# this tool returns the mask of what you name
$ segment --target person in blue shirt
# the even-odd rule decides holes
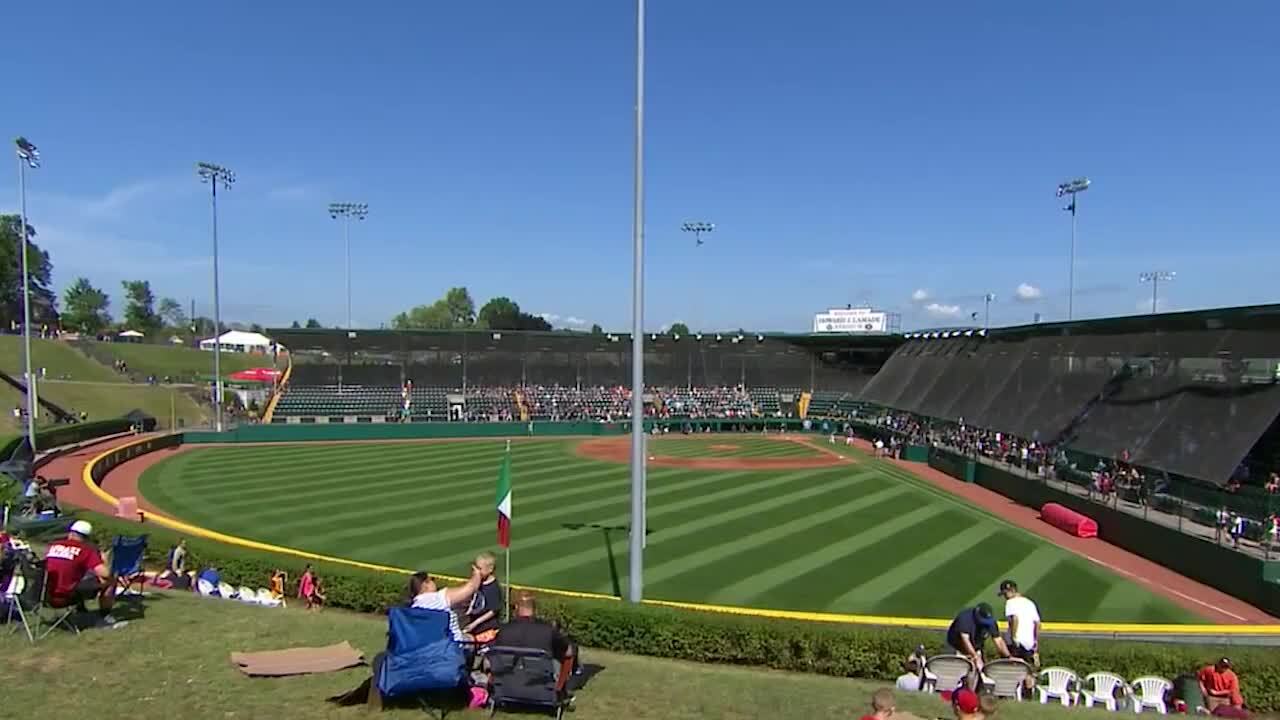
[[[992,607],[984,602],[973,607],[963,609],[956,615],[947,631],[946,642],[953,651],[970,659],[979,671],[983,668],[983,658],[982,654],[986,640],[992,639],[1001,657],[1010,658],[1010,652],[1000,632]]]

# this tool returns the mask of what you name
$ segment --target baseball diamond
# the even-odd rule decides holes
[[[730,470],[660,464],[649,472],[647,583],[653,598],[782,609],[944,617],[963,605],[993,596],[1000,579],[1016,575],[1055,620],[1174,623],[1203,621],[1201,617],[1131,581],[932,487],[904,471],[844,446],[752,434],[651,439],[648,452],[666,460],[732,462]],[[187,449],[148,468],[138,483],[143,496],[158,510],[217,531],[289,547],[407,568],[452,569],[493,544],[492,511],[487,502],[505,443],[496,439],[453,442],[265,445]],[[625,585],[628,468],[609,455],[609,445],[626,439],[598,441],[522,439],[513,442],[513,578],[523,584],[617,595]]]

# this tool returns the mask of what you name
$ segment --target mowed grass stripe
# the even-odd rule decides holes
[[[823,501],[823,506],[835,511],[839,506],[846,512],[824,520],[793,524],[791,532],[775,541],[745,548],[733,538],[727,538],[721,545],[722,557],[705,567],[690,570],[665,582],[674,588],[683,586],[713,593],[738,579],[751,575],[758,568],[769,572],[796,559],[824,553],[833,539],[852,528],[876,526],[889,519],[901,515],[920,505],[909,489],[891,486],[892,494],[879,493],[880,499],[868,504],[866,497],[841,504]],[[756,587],[756,592],[764,591],[781,583]]]
[[[648,539],[649,552],[680,540],[680,548],[687,552],[699,545],[691,539],[701,533],[733,533],[722,528],[767,511],[790,512],[795,505],[811,506],[808,498],[835,490],[841,487],[858,488],[873,477],[844,477],[832,472],[818,474],[803,471],[772,477],[752,487],[729,488],[679,506],[650,502],[648,509],[648,526],[652,533]],[[564,573],[571,578],[582,567],[599,562],[602,558],[600,546],[575,552],[558,554],[526,570],[539,577],[551,578],[557,573]],[[598,524],[611,525],[629,523],[629,513],[622,513],[598,520]],[[600,592],[611,592],[611,586],[606,586]],[[791,492],[778,492],[779,488],[789,488]],[[711,513],[705,512],[709,508],[717,510]],[[735,500],[731,506],[727,500]]]
[[[875,524],[858,523],[864,518],[850,518],[849,528],[855,533],[838,541],[809,548],[798,557],[766,567],[725,586],[709,597],[709,602],[724,604],[751,604],[757,596],[794,581],[798,578],[817,569],[833,567],[832,559],[881,541],[884,537],[927,520],[943,512],[946,507],[940,504],[921,504],[915,492],[893,497],[893,515]]]
[[[657,542],[651,539],[646,554],[645,582],[652,588],[722,559],[733,552],[736,547],[760,547],[779,542],[813,524],[829,522],[863,506],[872,505],[905,492],[903,488],[891,484],[875,474],[854,475],[853,482],[837,480],[833,483],[804,483],[773,505],[766,504],[747,513],[727,512],[710,523],[695,523],[655,534]],[[726,547],[725,540],[733,540],[732,547]]]
[[[1045,543],[1036,543],[1032,552],[1019,559],[1015,564],[994,575],[1001,580],[1012,579],[1017,583],[1022,592],[1026,593],[1049,572],[1056,562],[1064,556],[1065,551]],[[1003,609],[995,595],[998,585],[978,589],[961,607],[971,607],[980,602],[990,602],[999,614]]]
[[[183,471],[180,480],[195,488],[203,488],[211,498],[230,495],[259,486],[269,479],[310,478],[322,475],[375,473],[384,469],[425,464],[435,464],[437,469],[469,465],[491,464],[496,469],[502,458],[485,454],[422,455],[418,453],[390,456],[347,456],[314,462],[300,462],[283,469],[271,470],[255,464],[234,465],[229,463],[223,472],[234,481],[211,480]],[[542,451],[525,455],[519,460],[527,461],[560,456],[554,447]]]
[[[492,457],[499,460],[501,452],[494,448],[481,448],[463,443],[451,446],[413,445],[387,445],[369,448],[356,445],[342,446],[331,452],[298,455],[282,458],[267,456],[242,456],[226,451],[197,449],[192,456],[224,454],[223,458],[197,458],[187,465],[186,475],[195,480],[218,480],[227,475],[228,468],[243,469],[250,468],[266,473],[289,473],[301,468],[325,467],[330,465],[363,462],[381,462],[419,457],[430,457],[442,459]],[[229,483],[233,484],[238,480],[232,479]]]
[[[935,545],[953,534],[966,518],[964,514],[949,507],[938,515],[900,530],[871,545],[833,557],[830,567],[815,569],[797,578],[795,582],[761,593],[756,601],[767,607],[797,607],[830,609],[836,611],[848,610],[855,606],[839,601],[851,587],[855,588]]]
[[[295,533],[306,534],[314,530],[323,530],[342,525],[365,526],[383,521],[398,519],[431,510],[431,506],[413,502],[417,494],[426,490],[417,489],[410,492],[378,493],[367,503],[339,511],[319,512],[323,507],[313,508],[316,513],[296,512],[295,518],[274,522],[274,529],[286,536]],[[609,468],[566,477],[560,467],[543,471],[555,477],[537,484],[538,494],[553,502],[596,491],[600,487],[619,483],[626,475],[625,469]],[[484,481],[479,480],[430,489],[432,493],[450,507],[484,506],[486,498],[493,498],[496,480],[487,477]],[[527,473],[522,478],[520,492],[523,507],[528,504],[522,500],[533,490]],[[650,473],[650,479],[661,481],[676,471],[662,473]],[[555,490],[562,485],[569,485],[568,490]],[[441,521],[441,516],[433,516],[433,521]]]
[[[445,490],[452,486],[463,486],[480,481],[485,477],[495,483],[499,466],[471,461],[464,464],[446,464],[434,467],[401,465],[374,469],[355,474],[336,470],[334,475],[323,473],[265,480],[258,489],[239,491],[232,502],[199,494],[202,500],[219,503],[222,508],[232,512],[256,507],[261,503],[281,496],[303,505],[312,500],[336,500],[374,490],[379,497],[392,497],[402,489],[412,490],[426,488]],[[526,473],[560,473],[562,458],[548,457],[522,463]],[[393,474],[396,479],[379,479],[383,473]]]
[[[492,531],[481,518],[493,518],[494,508],[490,505],[479,505],[442,513],[423,514],[401,522],[381,523],[375,528],[337,534],[344,546],[360,548],[362,552],[373,554],[382,551],[392,551],[406,542],[405,532],[414,532],[408,541],[415,544],[427,556],[431,555],[430,547],[444,546],[469,536],[489,535]],[[597,516],[607,511],[629,507],[629,500],[619,493],[593,487],[595,498],[568,504],[556,502],[547,510],[531,512],[516,510],[523,524],[572,517],[576,513]],[[682,482],[666,485],[651,483],[649,492],[651,503],[655,496],[660,500],[669,496],[681,497],[688,495],[695,500],[706,495],[704,487],[722,482],[716,475],[693,476],[687,473],[679,473]],[[308,539],[314,542],[325,542],[336,536],[331,533]],[[433,518],[441,520],[438,525]]]
[[[568,550],[578,546],[575,542],[577,531],[566,528],[565,524],[588,523],[606,526],[622,526],[630,523],[630,502],[625,492],[616,492],[597,502],[569,505],[554,502],[549,510],[530,513],[521,511],[519,529],[533,538],[519,543],[521,556],[560,558],[560,550]],[[746,473],[708,477],[703,473],[680,471],[674,484],[654,490],[650,484],[650,503],[648,515],[651,528],[665,516],[720,503],[728,499],[758,495],[776,497],[774,491],[761,487],[773,481],[762,478],[753,483],[732,484],[733,476],[746,477]],[[447,534],[433,533],[427,543],[418,542],[415,547],[426,557],[436,557],[439,553],[449,561],[457,560],[461,562],[466,554],[455,551],[459,545],[475,549],[489,547],[493,539],[493,531],[473,522]],[[369,549],[393,551],[404,541],[398,538]],[[713,492],[707,492],[704,487],[709,484],[725,487]],[[535,577],[541,574],[534,569]]]
[[[1001,568],[1031,552],[1033,544],[1001,529],[981,524],[949,539],[936,554],[914,558],[907,564],[918,572],[914,577],[899,576],[891,579],[883,574],[875,584],[887,591],[879,600],[871,604],[873,612],[879,614],[903,614],[905,609],[928,616],[943,617],[958,610],[959,604],[974,594],[976,587],[993,588],[1000,582],[992,567]]]
[[[1087,621],[1095,617],[1103,599],[1111,588],[1111,583],[1105,582],[1085,564],[1086,561],[1073,557],[1062,557],[1038,583],[1022,591],[1037,601],[1042,617],[1065,621]]]

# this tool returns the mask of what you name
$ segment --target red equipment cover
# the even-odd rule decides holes
[[[1097,521],[1057,503],[1046,503],[1041,510],[1041,518],[1056,527],[1081,538],[1092,538],[1098,535]]]

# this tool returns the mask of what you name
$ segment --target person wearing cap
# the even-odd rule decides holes
[[[93,530],[91,524],[79,519],[71,525],[66,538],[55,541],[48,546],[46,553],[46,571],[49,585],[47,589],[48,595],[54,605],[64,607],[75,606],[82,612],[86,611],[85,601],[96,596],[98,600],[99,612],[104,624],[114,625],[116,621],[110,613],[114,600],[114,580],[99,551],[89,540]]]
[[[1243,709],[1244,705],[1244,700],[1240,691],[1238,676],[1233,672],[1229,658],[1223,657],[1214,664],[1204,667],[1200,672],[1198,676],[1201,689],[1207,709],[1212,713],[1219,707],[1224,706]]]
[[[1007,579],[999,585],[998,595],[1005,600],[1004,615],[1008,624],[1009,649],[1012,656],[1025,661],[1035,667],[1039,665],[1038,645],[1041,620],[1036,604],[1030,599],[1020,593],[1016,581]]]
[[[946,638],[947,645],[955,652],[969,658],[974,664],[976,669],[981,670],[983,663],[982,652],[987,638],[992,639],[1001,657],[1010,657],[1009,649],[1001,635],[992,607],[987,603],[983,602],[971,608],[965,608],[956,615],[947,631]]]
[[[962,688],[952,693],[951,698],[952,706],[957,720],[982,720],[985,716],[980,698],[974,691],[968,688]]]

